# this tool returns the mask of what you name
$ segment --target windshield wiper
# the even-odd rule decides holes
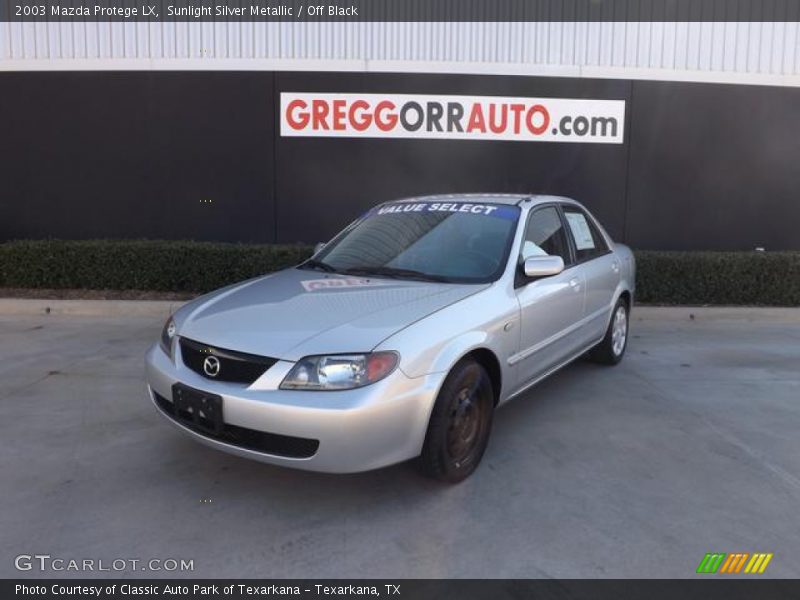
[[[432,274],[410,269],[406,269],[382,266],[376,266],[372,267],[355,267],[340,271],[345,274],[358,275],[371,275],[399,279],[414,279],[427,281],[444,282],[450,282],[450,279],[444,276]]]
[[[338,272],[335,268],[325,262],[313,259],[310,259],[299,265],[299,268],[319,270],[332,273]]]

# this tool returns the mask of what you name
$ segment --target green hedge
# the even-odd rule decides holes
[[[799,306],[800,302],[800,252],[664,252],[642,251],[636,253],[637,263],[637,302],[665,304],[691,304]]]
[[[311,253],[311,247],[298,245],[254,245],[175,241],[123,241],[109,240],[69,241],[49,240],[45,241],[13,241],[0,244],[0,287],[70,289],[142,290],[185,292],[203,292],[299,263]],[[637,300],[644,303],[665,304],[781,305],[800,306],[800,252],[637,252]]]
[[[44,241],[14,241],[0,244],[0,286],[25,288],[141,290],[187,292],[203,292],[299,263],[311,254],[311,247],[296,245],[254,245],[177,241],[135,241],[101,240],[77,241],[48,240]]]

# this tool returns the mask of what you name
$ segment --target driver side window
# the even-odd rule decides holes
[[[521,264],[529,257],[549,255],[562,257],[565,265],[572,263],[568,244],[562,221],[557,209],[552,206],[536,209],[529,217],[524,236],[519,259]]]

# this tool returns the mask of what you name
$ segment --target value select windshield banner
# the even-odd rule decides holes
[[[439,95],[315,93],[287,93],[281,93],[281,135],[288,137],[334,137],[401,138],[564,142],[621,144],[624,138],[625,101],[619,100]]]

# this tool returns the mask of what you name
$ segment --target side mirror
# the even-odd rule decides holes
[[[564,264],[563,259],[559,256],[551,256],[536,256],[526,259],[524,263],[524,272],[526,276],[531,278],[546,277],[559,274],[564,270]]]
[[[315,255],[317,254],[325,247],[326,243],[320,242],[314,246],[314,249],[313,254]]]

